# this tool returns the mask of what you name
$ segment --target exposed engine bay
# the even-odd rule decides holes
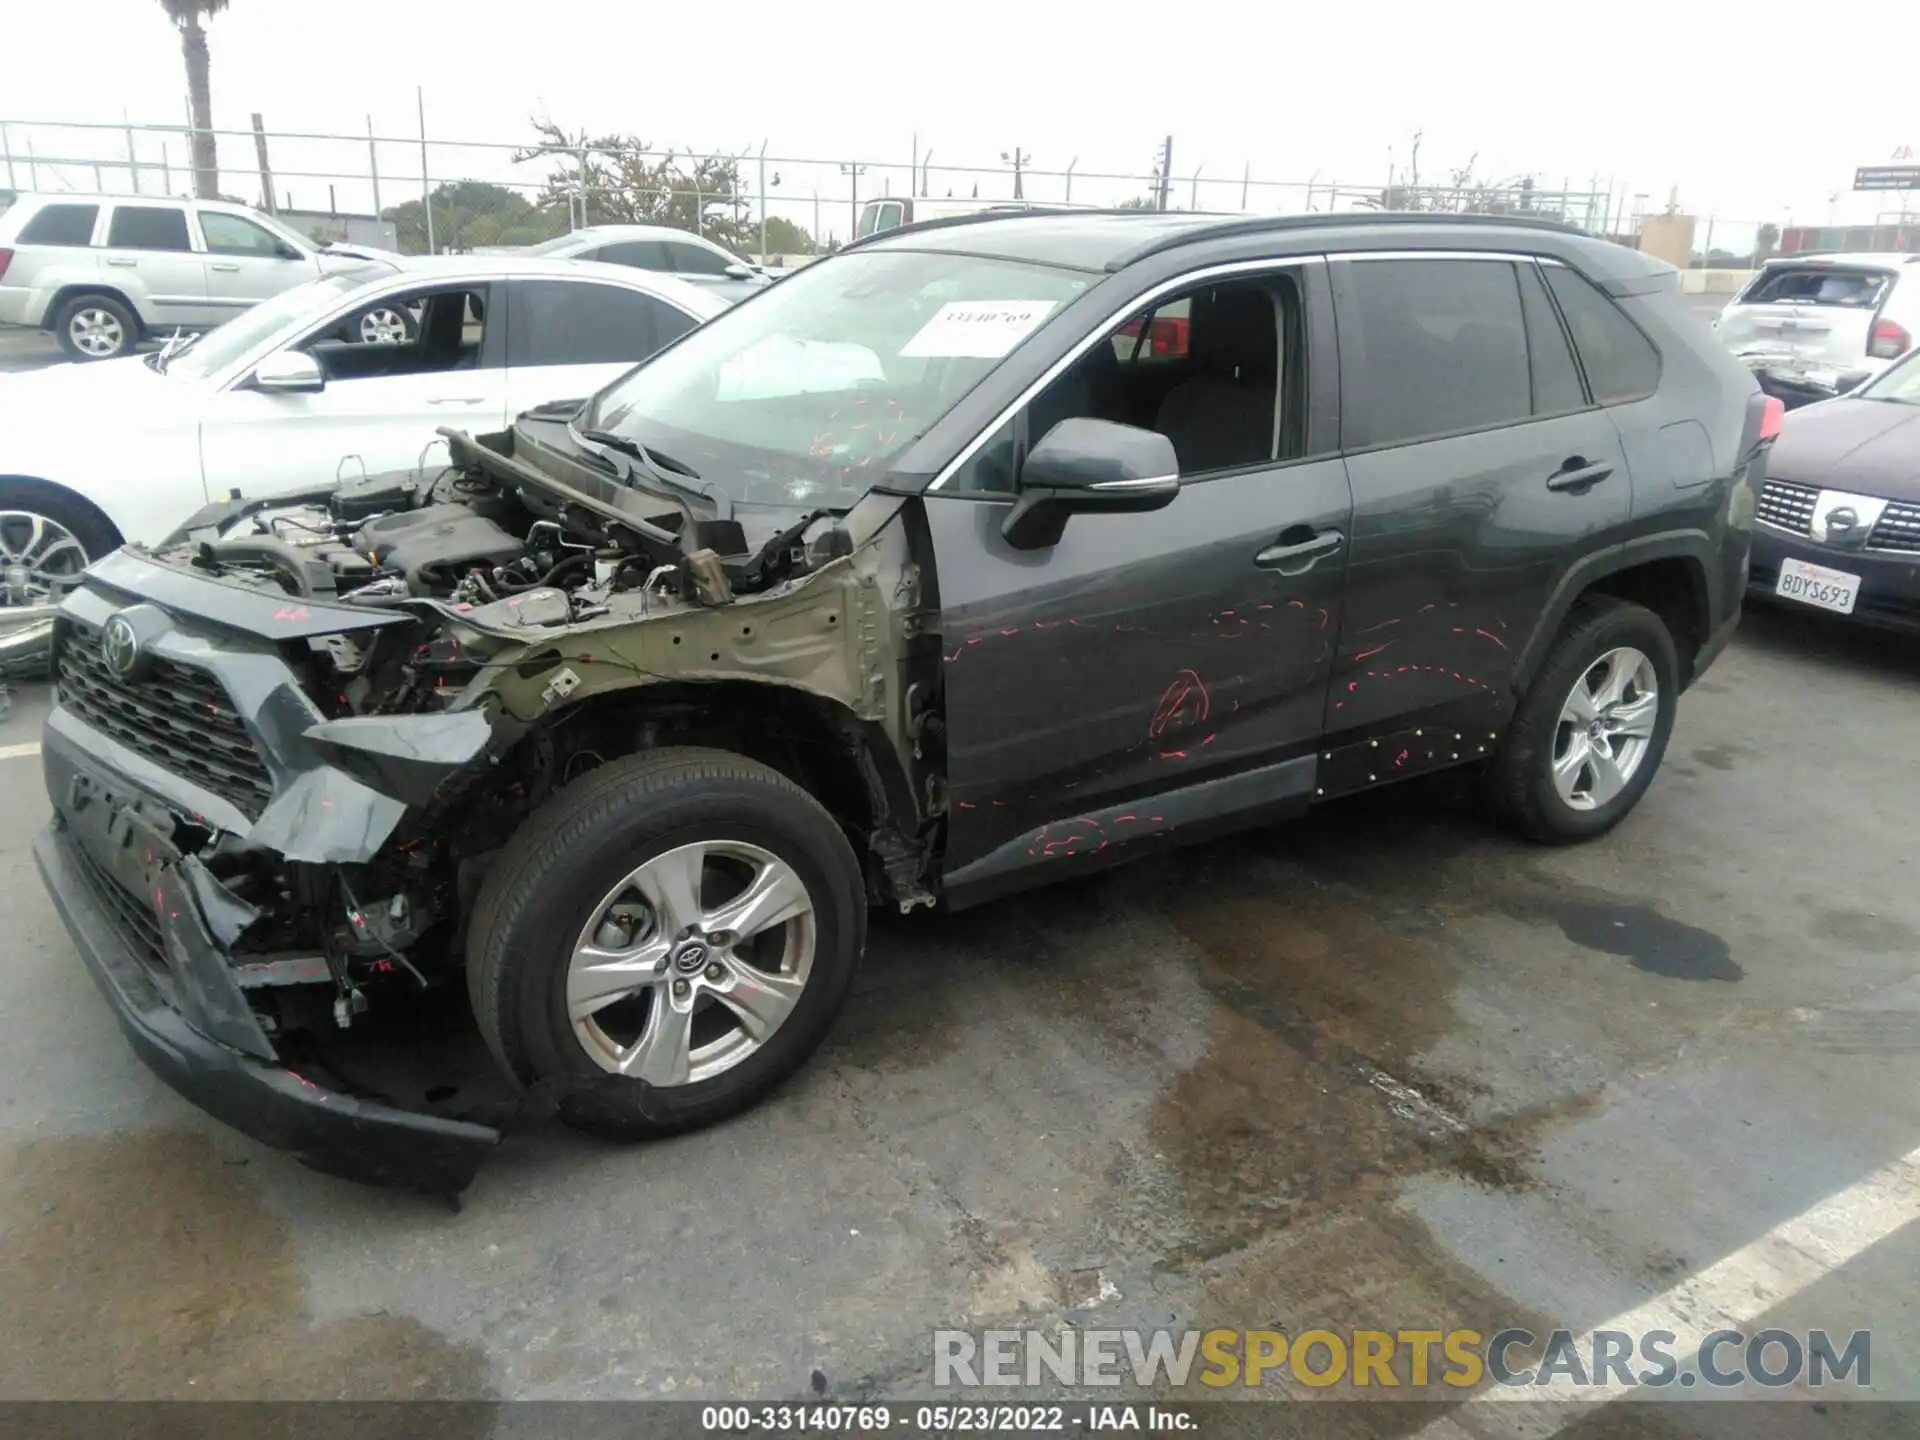
[[[368,476],[286,501],[209,506],[159,548],[160,557],[221,579],[333,604],[388,606],[411,600],[434,600],[470,609],[515,601],[515,624],[576,624],[609,613],[619,595],[651,600],[713,606],[795,579],[851,550],[845,533],[824,509],[802,513],[750,552],[745,531],[722,500],[711,518],[682,496],[634,488],[630,471],[610,476],[588,461],[598,451],[544,452],[540,471],[513,457],[520,431],[477,439],[445,430],[453,461],[431,478],[420,471]]]

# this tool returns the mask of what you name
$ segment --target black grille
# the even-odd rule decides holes
[[[1758,520],[1780,529],[1803,535],[1810,534],[1812,517],[1819,493],[1816,488],[1770,479],[1765,482],[1756,512]]]
[[[85,846],[76,842],[71,848],[80,861],[79,868],[93,894],[116,918],[120,934],[139,957],[164,980],[170,980],[170,973],[166,964],[164,943],[157,916],[149,900],[132,894],[121,885],[87,851]]]
[[[113,675],[100,660],[97,629],[62,620],[55,661],[60,703],[92,726],[174,774],[182,776],[227,799],[251,819],[258,816],[272,796],[272,784],[264,762],[223,687],[212,675],[195,667],[167,661],[150,661],[146,672],[132,681]]]
[[[1870,535],[1867,546],[1871,549],[1916,554],[1920,554],[1920,505],[1903,502],[1891,502],[1886,507]]]

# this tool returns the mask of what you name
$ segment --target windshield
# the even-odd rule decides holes
[[[181,348],[166,361],[166,373],[203,379],[224,370],[285,329],[320,314],[345,297],[377,279],[389,278],[393,272],[385,267],[367,267],[346,271],[288,289],[248,309]]]
[[[1029,263],[960,255],[880,250],[860,252],[807,267],[687,337],[599,394],[587,418],[593,425],[672,455],[740,503],[837,508],[854,504],[908,445],[950,409],[1046,319],[1099,280],[1097,275]]]
[[[1920,406],[1920,350],[1913,350],[1867,385],[1853,393],[1859,398],[1886,401]]]

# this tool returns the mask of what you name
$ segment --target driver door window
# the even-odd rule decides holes
[[[1018,460],[1063,419],[1086,416],[1158,431],[1173,441],[1184,478],[1193,479],[1297,457],[1305,451],[1303,343],[1299,292],[1290,276],[1219,282],[1177,295],[1130,316],[1036,396],[1023,413],[989,440],[943,488],[961,493],[1008,494],[1015,490]]]
[[[482,286],[404,292],[364,304],[297,345],[318,360],[330,384],[498,369],[502,366],[504,345],[490,319],[488,287]]]
[[[224,211],[200,211],[198,216],[206,251],[203,261],[209,302],[230,316],[289,287],[296,280],[314,272],[314,265],[295,253],[287,243],[261,225]]]

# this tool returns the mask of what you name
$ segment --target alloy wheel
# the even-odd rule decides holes
[[[61,523],[31,511],[0,510],[0,607],[36,606],[53,602],[70,587],[90,562],[84,547]]]
[[[1660,716],[1660,695],[1653,660],[1631,646],[1612,649],[1599,656],[1577,679],[1564,704],[1556,727],[1552,766],[1554,786],[1561,799],[1574,810],[1590,811],[1609,803],[1629,785],[1644,762]]]
[[[402,344],[407,338],[407,326],[405,317],[397,310],[386,308],[378,308],[367,312],[361,316],[358,326],[360,341],[370,344]]]
[[[120,320],[110,311],[95,307],[86,307],[75,312],[69,321],[69,334],[77,349],[92,358],[107,358],[118,354],[126,345],[126,335]]]
[[[669,849],[634,869],[600,900],[574,943],[566,978],[567,1014],[583,1050],[600,1069],[660,1086],[682,1086],[713,1078],[753,1056],[791,1014],[806,988],[816,945],[814,906],[806,885],[790,865],[760,846],[734,841],[704,841]]]

